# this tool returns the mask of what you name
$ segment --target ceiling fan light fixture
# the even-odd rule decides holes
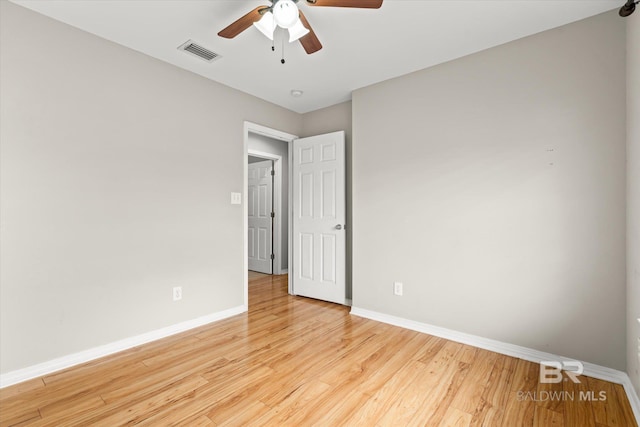
[[[276,24],[274,20],[274,15],[270,12],[266,12],[258,22],[254,22],[253,25],[262,33],[271,40],[273,40],[275,28]]]
[[[300,20],[298,19],[296,23],[290,28],[288,29],[289,33],[289,41],[290,43],[296,41],[302,37],[309,33],[309,30],[305,27],[304,26]]]
[[[276,24],[281,27],[288,29],[294,26],[299,20],[299,12],[297,7],[295,3],[291,0],[279,0],[273,7],[273,16]]]

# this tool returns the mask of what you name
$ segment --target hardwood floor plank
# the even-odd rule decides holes
[[[146,358],[142,362],[149,370],[154,369],[162,369],[168,366],[174,366],[178,363],[190,358],[192,354],[201,352],[203,348],[207,348],[208,350],[214,352],[218,347],[232,342],[236,340],[238,336],[222,334],[217,340],[206,341],[195,338],[186,345],[174,345],[168,350]]]
[[[585,377],[583,380],[587,382],[587,388],[592,394],[588,395],[594,398],[591,404],[595,422],[606,426],[613,427],[625,426],[624,414],[615,399],[610,398],[615,395],[615,390],[612,384],[598,379]]]
[[[564,423],[563,414],[539,405],[536,405],[534,414],[533,427],[564,427]]]
[[[527,392],[536,390],[538,383],[540,365],[522,359],[518,359],[515,367],[511,389],[513,391],[518,391]]]
[[[622,425],[633,427],[638,427],[638,423],[634,416],[632,408],[622,385],[618,384],[611,384],[615,390],[615,394],[612,396],[608,396],[608,399],[611,399],[611,403],[617,405],[619,409],[622,414],[624,424]]]
[[[464,363],[469,364],[473,363],[476,359],[477,353],[484,353],[479,351],[479,349],[468,345],[463,345],[462,350],[458,353],[457,358],[460,361]]]
[[[183,379],[174,383],[162,390],[144,400],[124,408],[108,412],[106,416],[101,416],[87,420],[83,425],[90,425],[98,427],[102,426],[107,427],[119,425],[136,424],[146,420],[164,410],[170,411],[175,404],[181,400],[186,398],[196,390],[209,383],[205,379],[200,376],[196,376]]]
[[[495,362],[482,396],[473,414],[471,426],[482,426],[501,425],[504,414],[504,409],[509,405],[508,398],[509,398],[514,371],[504,368],[505,364],[502,359],[506,357],[499,355]]]
[[[44,420],[53,419],[59,419],[64,417],[70,420],[74,418],[78,414],[97,410],[97,409],[105,406],[104,400],[99,396],[89,396],[85,397],[80,400],[75,397],[72,398],[64,399],[39,408],[40,415]]]
[[[2,401],[2,411],[0,411],[0,424],[2,417],[2,412],[9,411],[14,407],[32,410],[49,405],[55,402],[73,398],[80,399],[87,395],[96,394],[110,384],[118,383],[122,384],[129,383],[131,379],[129,372],[136,370],[138,374],[143,374],[145,367],[138,362],[121,357],[114,359],[114,370],[106,372],[102,360],[96,365],[97,373],[90,376],[86,366],[80,366],[79,377],[75,378],[67,373],[64,374],[66,379],[50,383],[44,387],[36,389],[32,392],[16,395]]]
[[[366,323],[358,323],[348,335],[348,341],[329,338],[334,335],[333,327],[328,328],[324,333],[315,337],[303,347],[292,353],[294,357],[290,359],[286,367],[287,377],[279,389],[268,390],[266,395],[260,397],[261,401],[270,406],[275,406],[288,395],[290,391],[299,387],[310,378],[324,372],[332,367],[335,361],[340,360],[348,351],[351,346],[359,345],[373,336],[370,330],[373,325]],[[328,352],[319,352],[315,349],[321,344]]]
[[[164,421],[168,421],[167,425],[186,427],[212,427],[217,425],[207,417],[203,415],[197,415],[180,422],[173,424],[169,418]]]
[[[371,425],[379,422],[383,424],[392,422],[406,425],[410,420],[415,419],[414,414],[425,407],[427,401],[437,402],[439,393],[444,395],[458,368],[457,363],[450,363],[463,346],[461,344],[449,342],[444,345],[428,364],[413,360],[407,363],[382,386],[364,405],[360,410],[353,414],[351,421],[356,425]],[[430,347],[436,343],[427,339],[426,345]]]
[[[536,405],[558,413],[563,413],[564,404],[563,403],[564,398],[563,393],[563,386],[562,381],[558,383],[538,383],[536,390]]]
[[[425,337],[419,337],[424,340],[426,344],[421,351],[419,355],[417,355],[417,360],[421,362],[426,364],[430,362],[442,349],[447,342],[448,341],[437,337],[430,336]]]
[[[420,356],[426,349],[435,346],[437,341],[412,331],[408,331],[408,341],[402,345],[401,350],[393,343],[389,344],[387,355],[385,357],[385,363],[376,370],[372,372],[358,384],[356,390],[365,395],[372,396],[379,390],[382,385],[386,383],[404,366],[410,361],[419,361]]]
[[[186,360],[184,364],[176,365],[163,370],[156,370],[148,373],[145,377],[134,383],[128,381],[117,386],[111,385],[103,387],[100,395],[107,404],[112,404],[119,401],[130,401],[141,395],[152,394],[157,390],[179,381],[186,377],[207,369],[227,362],[225,358],[212,359],[206,354],[202,354],[192,359]]]
[[[397,344],[401,345],[409,341],[409,334],[399,335],[396,345],[390,346],[385,337],[378,335],[374,335],[371,340],[367,340],[360,346],[344,354],[339,360],[339,364],[336,364],[336,369],[330,369],[319,373],[319,380],[335,387],[344,386],[345,383],[353,383],[357,386],[362,380],[377,371],[394,353],[397,348]]]
[[[316,380],[312,380],[303,384],[288,395],[274,407],[256,421],[257,425],[271,425],[278,426],[289,425],[294,426],[307,425],[306,418],[312,408],[311,404],[324,394],[330,391],[331,387],[326,384]]]
[[[321,408],[317,408],[315,413],[311,413],[307,419],[310,426],[341,426],[348,425],[345,420],[349,419],[362,405],[369,397],[356,391],[351,390],[345,394],[337,393],[333,402],[328,402],[327,406]]]
[[[236,411],[232,416],[221,421],[218,425],[222,427],[235,426],[243,426],[248,425],[255,420],[260,418],[268,412],[271,408],[259,401],[249,401],[244,403],[242,408],[240,411]]]
[[[117,426],[121,425],[242,426],[251,425],[340,426],[436,426],[440,425],[487,426],[637,427],[623,387],[581,376],[582,383],[538,384],[539,365],[440,338],[350,315],[348,307],[287,295],[287,276],[253,275],[249,287],[249,311],[235,316],[69,369],[0,390],[0,426]],[[575,401],[546,399],[540,394],[573,391],[578,399],[580,391],[596,397],[599,391],[605,392],[608,400],[584,399]]]
[[[425,368],[421,366],[412,379],[395,397],[393,404],[378,422],[381,425],[390,425],[394,423],[407,426],[416,419],[424,419],[425,414],[417,415],[421,411],[427,409],[427,413],[433,413],[442,403],[448,392],[455,386],[459,391],[459,385],[468,373],[468,365],[462,362],[456,363],[444,362],[436,358]]]
[[[504,409],[501,426],[506,427],[511,427],[516,426],[525,427],[529,427],[533,425],[535,409],[536,406],[534,401],[520,398],[517,391],[512,391],[508,393],[507,401],[508,405]],[[580,424],[576,424],[577,427]]]
[[[455,397],[451,402],[451,406],[470,414],[474,414],[476,409],[480,403],[486,389],[498,355],[495,353],[486,351],[484,352],[473,353],[475,357],[473,358],[465,356],[464,360],[468,360],[470,367],[465,379],[461,385]]]
[[[432,395],[429,390],[429,398],[426,404],[421,407],[416,413],[414,418],[408,424],[408,426],[435,425],[440,421],[445,419],[446,414],[450,407],[451,401],[458,395],[461,384],[465,379],[468,372],[468,363],[458,362],[458,369],[453,372],[453,376],[448,380],[449,384],[446,388],[446,392],[442,395],[444,388],[440,387],[440,395]]]
[[[589,386],[584,381],[584,377],[580,376],[581,383],[575,383],[570,380],[563,381],[563,391],[567,393],[567,397],[563,401],[564,425],[569,426],[594,427],[596,422],[594,417],[593,408],[590,401],[585,401],[580,398],[580,393],[589,393]]]
[[[181,420],[190,415],[195,414],[200,414],[207,415],[211,420],[211,415],[215,414],[214,410],[219,403],[224,401],[234,394],[246,389],[251,389],[256,384],[268,384],[273,371],[266,367],[257,365],[255,366],[250,366],[246,369],[242,366],[229,366],[224,367],[220,370],[218,379],[213,379],[209,380],[208,385],[200,388],[179,402],[174,403],[165,410],[173,412],[172,418]],[[163,412],[144,420],[141,425],[155,426],[159,424],[166,415]],[[224,376],[224,372],[229,372],[228,376]]]
[[[240,389],[235,391],[230,395],[216,402],[206,409],[207,417],[218,424],[222,424],[235,417],[239,413],[244,411],[248,402],[255,402],[256,410],[260,410],[263,406],[268,410],[272,409],[257,399],[261,390],[272,386],[272,380],[268,377],[262,381],[258,381]],[[262,415],[268,411],[264,411],[259,415]]]
[[[465,427],[470,425],[472,417],[471,414],[467,413],[456,408],[450,407],[445,414],[442,420],[438,425],[438,427]]]
[[[0,412],[0,426],[6,426],[29,425],[41,420],[41,417],[39,411],[30,409],[24,410],[20,408],[14,408],[11,410],[5,411],[4,408]]]
[[[420,370],[424,370],[426,366],[424,363],[416,361],[410,361],[386,382],[380,385],[379,390],[364,402],[364,403],[346,422],[347,425],[374,425],[396,404],[397,392],[403,389],[406,385],[411,383],[412,379]]]
[[[16,396],[20,399],[20,395],[33,392],[35,390],[44,388],[45,386],[44,382],[42,378],[35,378],[15,385],[11,387],[7,387],[0,390],[0,401],[7,401],[12,398]]]
[[[348,353],[341,359],[340,366],[344,366],[344,369],[330,369],[318,377],[321,381],[333,386],[332,392],[324,395],[313,404],[314,410],[305,419],[309,424],[328,425],[338,424],[350,416],[370,397],[357,391],[360,386],[369,381],[374,384],[376,375],[380,373],[394,355],[403,354],[410,355],[417,347],[410,345],[416,334],[406,330],[398,334],[396,340],[392,343],[387,339],[377,335],[372,339],[367,341],[356,350]],[[326,408],[333,408],[328,415],[326,412]],[[376,333],[384,332],[380,329],[375,328]]]
[[[518,359],[512,358],[498,353],[484,392],[477,407],[474,412],[471,426],[491,425],[501,425],[502,420],[509,396]]]

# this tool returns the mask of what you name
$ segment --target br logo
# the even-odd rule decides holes
[[[583,373],[584,369],[583,364],[577,361],[566,361],[562,362],[558,361],[540,361],[539,383],[559,383],[563,381],[563,378],[566,382],[565,376],[575,383],[580,383],[578,377]]]

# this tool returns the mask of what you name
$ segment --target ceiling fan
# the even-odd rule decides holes
[[[235,37],[253,25],[272,41],[276,27],[287,29],[289,33],[289,42],[299,40],[308,55],[321,50],[322,45],[303,13],[296,4],[300,0],[270,0],[272,5],[257,7],[219,32],[218,36],[231,39]],[[309,6],[317,6],[363,8],[377,9],[381,7],[383,0],[305,0]]]

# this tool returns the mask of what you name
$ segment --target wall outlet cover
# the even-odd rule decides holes
[[[401,296],[403,295],[403,283],[401,282],[394,282],[394,295]]]

